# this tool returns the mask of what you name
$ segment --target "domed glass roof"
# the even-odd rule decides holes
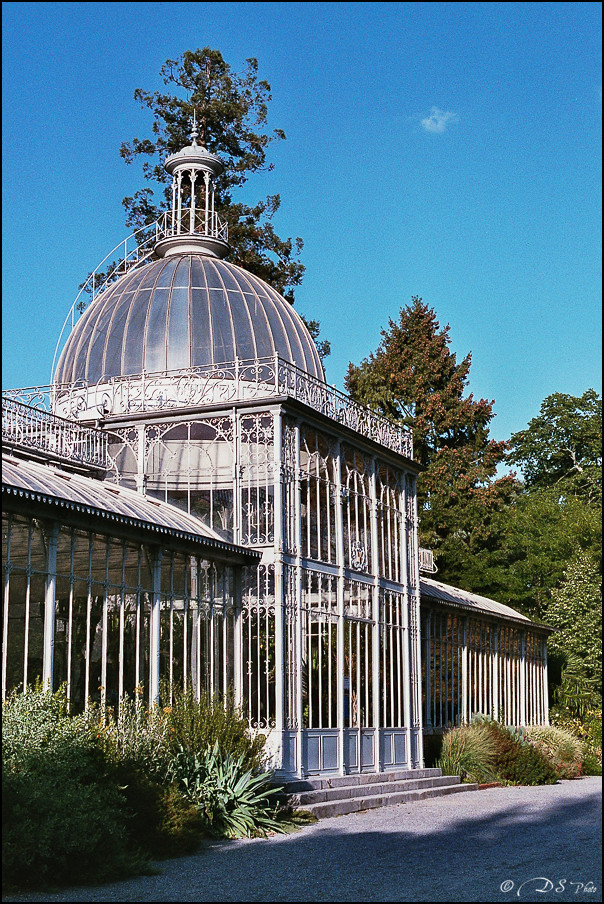
[[[57,383],[85,380],[91,383],[103,382],[112,377],[167,371],[198,366],[219,365],[239,359],[247,360],[277,355],[323,381],[323,370],[317,350],[302,320],[289,303],[265,282],[235,265],[202,253],[171,256],[131,270],[98,296],[73,329],[61,354],[54,378]]]

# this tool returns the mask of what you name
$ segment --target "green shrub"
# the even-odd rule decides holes
[[[502,781],[517,785],[529,785],[552,784],[557,780],[556,770],[543,753],[528,741],[523,741],[517,732],[496,722],[489,722],[488,726],[496,748],[496,768],[497,778]]]
[[[171,776],[177,787],[198,809],[202,815],[208,831],[213,835],[237,838],[283,830],[276,817],[276,804],[270,805],[278,789],[270,787],[271,772],[254,775],[252,771],[245,768],[243,754],[237,758],[221,753],[217,742],[212,749],[195,754],[181,746],[172,763]]]
[[[512,728],[508,728],[495,721],[478,716],[471,724],[452,729],[443,736],[441,757],[437,764],[444,774],[460,775],[464,781],[475,782],[499,781],[505,783],[527,785],[554,783],[557,779],[556,770],[540,750]]]
[[[106,880],[146,869],[146,861],[129,843],[126,827],[127,813],[124,798],[110,777],[86,718],[68,716],[64,696],[30,689],[21,694],[14,693],[3,706],[3,789],[3,881],[9,886],[29,886]]]
[[[103,715],[100,709],[89,710],[87,718],[95,730],[98,744],[108,762],[131,771],[139,771],[143,774],[161,781],[165,780],[172,755],[168,738],[168,714],[158,706],[147,708],[138,697],[135,701],[125,697],[120,704],[117,718],[111,713]]]
[[[436,765],[447,775],[460,775],[464,781],[473,782],[489,782],[495,778],[496,755],[496,747],[491,735],[488,724],[482,721],[476,721],[471,724],[455,728],[444,735],[442,741],[441,756]]]
[[[217,743],[223,757],[228,755],[235,759],[241,758],[243,769],[257,771],[264,767],[262,752],[266,738],[260,733],[254,737],[250,737],[248,725],[239,708],[235,705],[232,693],[225,695],[216,695],[212,698],[204,696],[198,701],[191,690],[176,695],[171,706],[166,706],[169,745],[174,755],[182,748],[194,754],[213,749]]]
[[[126,824],[129,836],[152,858],[159,859],[184,855],[195,851],[207,833],[205,823],[197,808],[171,783],[159,783],[156,778],[150,778],[137,770],[129,769],[122,765],[115,768],[114,777],[121,787],[128,809]]]
[[[582,775],[602,775],[602,709],[586,711],[581,718],[571,714],[569,710],[556,705],[550,712],[550,717],[554,725],[567,729],[580,739],[582,746]]]
[[[581,774],[583,761],[583,744],[570,730],[557,726],[551,725],[549,726],[532,726],[527,729],[526,736],[531,743],[540,750],[553,766],[558,777],[567,779],[576,777]]]

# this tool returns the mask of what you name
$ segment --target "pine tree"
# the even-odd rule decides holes
[[[480,577],[473,567],[475,554],[495,544],[493,515],[512,497],[518,486],[514,478],[509,476],[496,479],[496,467],[505,460],[506,444],[489,438],[489,425],[493,415],[493,403],[466,393],[471,360],[470,353],[459,363],[450,348],[450,326],[441,328],[434,311],[416,295],[410,305],[401,310],[398,322],[391,320],[378,349],[358,366],[349,364],[346,387],[354,399],[379,411],[388,418],[413,430],[414,457],[425,469],[418,479],[418,499],[420,511],[420,542],[434,550],[441,580],[453,582],[472,590],[483,590]]]

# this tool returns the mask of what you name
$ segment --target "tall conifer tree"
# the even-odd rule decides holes
[[[128,164],[142,157],[144,178],[152,183],[166,184],[163,203],[156,198],[153,187],[145,187],[124,200],[128,226],[136,228],[153,222],[170,202],[169,177],[162,166],[165,158],[190,143],[191,118],[195,109],[200,130],[199,141],[220,157],[225,165],[224,172],[215,179],[216,210],[229,224],[230,259],[266,281],[293,304],[295,287],[300,284],[305,269],[298,259],[303,244],[301,239],[281,239],[275,231],[272,220],[280,206],[280,195],[272,195],[252,206],[233,199],[233,191],[243,186],[252,174],[273,169],[273,163],[267,163],[266,152],[272,142],[286,139],[283,130],[264,131],[271,95],[269,82],[258,79],[258,64],[255,58],[247,59],[243,74],[235,73],[218,50],[206,47],[194,51],[187,51],[175,60],[167,60],[159,73],[169,91],[163,92],[137,89],[134,96],[143,108],[147,108],[153,113],[152,138],[136,139],[122,144],[120,154]]]
[[[514,493],[518,485],[512,476],[496,478],[497,466],[505,460],[506,444],[489,438],[489,426],[493,416],[493,403],[466,393],[471,360],[470,353],[459,363],[450,348],[449,326],[441,328],[434,311],[416,295],[410,305],[401,310],[398,322],[391,320],[378,349],[358,366],[350,363],[346,380],[347,389],[356,400],[379,411],[391,420],[410,428],[413,433],[415,459],[426,468],[418,480],[418,500],[420,512],[421,543],[434,550],[439,571],[438,578],[472,590],[482,590],[480,575],[472,568],[475,555],[496,542],[493,533],[493,515]]]

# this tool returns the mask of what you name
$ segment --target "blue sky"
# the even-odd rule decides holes
[[[271,145],[272,172],[256,175],[247,185],[245,201],[278,192],[283,202],[275,225],[280,236],[302,236],[306,274],[295,305],[299,311],[322,322],[322,335],[332,343],[326,379],[341,388],[349,360],[358,363],[379,345],[381,329],[417,294],[433,307],[442,325],[450,324],[452,347],[460,359],[471,350],[470,391],[495,402],[491,434],[504,440],[538,414],[542,399],[555,391],[579,395],[591,386],[601,393],[601,5],[593,3],[140,3],[3,3],[3,388],[48,383],[57,336],[82,280],[127,232],[121,200],[141,187],[141,172],[118,157],[121,141],[148,135],[151,119],[132,99],[135,88],[162,89],[159,71],[165,60],[205,45],[217,48],[236,71],[252,56],[272,89],[268,127],[284,129],[288,140]]]

